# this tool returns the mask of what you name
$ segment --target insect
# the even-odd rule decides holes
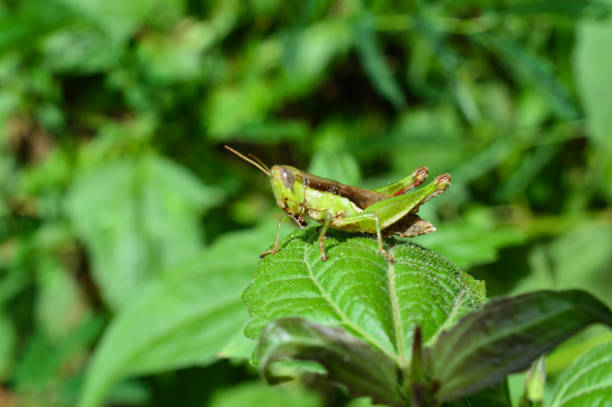
[[[351,232],[362,232],[376,235],[380,252],[389,262],[394,263],[394,257],[383,246],[383,237],[394,235],[405,237],[412,237],[436,231],[432,224],[415,214],[423,203],[445,191],[450,186],[451,178],[449,174],[442,174],[436,177],[433,182],[419,189],[414,189],[424,182],[428,175],[428,169],[420,166],[409,176],[393,183],[371,190],[343,184],[332,180],[316,176],[287,165],[275,165],[270,168],[254,155],[246,156],[226,145],[225,148],[256,167],[269,177],[277,205],[286,212],[279,220],[273,248],[262,253],[261,257],[275,254],[279,249],[279,239],[281,223],[289,217],[301,228],[306,224],[306,216],[322,224],[318,239],[322,261],[328,260],[324,248],[324,240],[326,232],[329,227]]]

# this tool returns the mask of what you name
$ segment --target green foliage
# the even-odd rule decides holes
[[[123,377],[167,370],[195,364],[209,364],[221,352],[235,334],[239,332],[247,321],[247,316],[239,294],[248,281],[257,259],[258,243],[272,229],[256,229],[248,232],[239,232],[227,235],[201,254],[187,261],[182,265],[165,271],[161,277],[141,287],[117,316],[105,334],[93,357],[82,397],[79,405],[84,407],[98,405],[113,382]],[[241,249],[235,254],[236,246]]]
[[[611,306],[612,200],[612,91],[609,78],[612,3],[608,0],[558,1],[481,0],[413,2],[233,0],[10,0],[0,3],[0,398],[11,405],[68,407],[80,403],[129,405],[290,404],[341,406],[352,402],[320,378],[321,365],[274,363],[277,374],[309,373],[287,392],[249,383],[257,377],[247,361],[265,324],[278,318],[301,316],[311,324],[342,327],[345,333],[406,366],[411,359],[415,325],[422,326],[426,350],[464,313],[484,302],[483,285],[491,298],[540,291],[582,289]],[[325,241],[331,260],[323,265],[312,247],[307,262],[295,263],[288,256],[309,246],[317,231],[298,232],[285,251],[256,265],[258,255],[273,242],[275,221],[280,215],[264,177],[221,149],[224,143],[255,154],[268,164],[284,163],[351,184],[373,187],[405,177],[416,167],[427,164],[431,174],[452,173],[452,188],[420,209],[439,231],[413,241],[428,249],[389,240],[405,258],[433,257],[425,274],[402,279],[414,260],[396,266],[396,289],[407,288],[392,307],[386,265],[371,238],[334,233]],[[580,354],[610,338],[609,330],[588,330],[546,357],[545,402],[564,379],[557,376]],[[444,405],[510,405],[504,383]],[[302,276],[307,263],[329,300],[312,290],[314,279],[297,280],[304,292],[280,280],[290,274]],[[457,315],[441,326],[462,288],[471,293]],[[239,294],[251,284],[245,295],[253,314],[245,338],[243,330],[249,316]],[[257,291],[268,275],[274,290]],[[439,281],[452,288],[440,295]],[[275,298],[264,305],[259,294]],[[446,256],[460,270],[430,250]]]
[[[351,394],[369,396],[375,401],[383,404],[396,405],[406,404],[407,400],[399,382],[402,374],[391,358],[367,343],[341,329],[312,323],[300,318],[284,318],[270,322],[262,333],[258,348],[261,370],[268,383],[276,383],[292,379],[292,377],[279,375],[274,372],[274,362],[290,359],[317,362],[324,367],[328,379],[347,387]]]
[[[374,402],[394,406],[406,405],[425,406],[429,403],[451,401],[501,383],[508,374],[525,369],[535,359],[587,325],[600,322],[612,327],[612,310],[583,291],[544,291],[489,301],[480,308],[484,294],[481,285],[434,253],[418,246],[390,241],[389,251],[395,255],[395,263],[388,263],[378,249],[375,239],[336,232],[326,239],[326,247],[329,259],[323,263],[318,248],[316,230],[309,229],[291,234],[278,253],[260,262],[249,286],[243,296],[251,317],[244,334],[253,338],[260,337],[254,359],[269,383],[292,379],[283,372],[275,373],[274,362],[289,360],[316,362],[325,368],[327,378],[346,387],[351,394],[371,397]]]
[[[129,299],[132,292],[149,281],[162,270],[177,264],[202,250],[202,236],[196,220],[205,208],[214,205],[219,199],[215,190],[207,189],[189,173],[172,163],[155,156],[144,156],[134,160],[115,162],[87,172],[76,179],[67,198],[68,214],[76,230],[77,236],[81,238],[91,253],[94,276],[101,289],[102,295],[111,307],[119,308]],[[100,215],[91,216],[92,212]]]
[[[433,379],[438,382],[437,397],[441,400],[449,400],[497,382],[509,373],[524,370],[535,358],[591,323],[600,322],[612,327],[612,312],[603,304],[585,292],[577,291],[554,292],[548,291],[541,291],[530,294],[489,301],[479,311],[468,314],[453,327],[441,335],[431,349],[429,357]]]
[[[565,407],[590,405],[592,406],[603,405],[612,398],[612,341],[607,343],[599,345],[582,355],[566,369],[559,381],[555,390],[550,407]]]

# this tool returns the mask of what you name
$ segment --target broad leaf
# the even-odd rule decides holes
[[[242,295],[252,316],[244,333],[255,339],[266,324],[276,319],[286,317],[301,317],[316,323],[338,326],[368,343],[375,349],[384,353],[402,367],[407,367],[415,326],[420,325],[426,342],[444,326],[451,325],[463,314],[478,307],[484,300],[484,286],[464,273],[444,258],[433,252],[416,245],[390,239],[385,242],[395,258],[395,264],[389,264],[381,254],[374,238],[330,230],[324,244],[329,260],[322,262],[317,241],[319,228],[310,228],[292,234],[277,253],[266,257],[259,263],[252,282]]]
[[[202,247],[199,217],[203,210],[216,203],[219,197],[218,192],[201,184],[191,173],[171,162],[154,155],[147,155],[137,160],[126,160],[108,164],[86,173],[77,179],[70,192],[67,204],[68,213],[78,235],[84,242],[92,257],[93,275],[100,287],[103,298],[114,308],[119,308],[147,281],[160,272],[196,254]]]
[[[341,329],[312,323],[300,318],[285,318],[274,321],[267,325],[261,335],[258,348],[260,366],[266,380],[272,384],[292,378],[274,375],[274,362],[281,360],[295,360],[316,361],[326,368],[328,380],[345,385],[352,394],[370,396],[374,401],[392,405],[406,404],[407,399],[400,387],[402,373],[392,359],[363,341]]]
[[[467,315],[449,330],[443,332],[433,346],[427,350],[432,377],[439,385],[436,397],[440,401],[451,400],[489,386],[500,381],[508,374],[525,369],[536,358],[579,330],[592,323],[601,322],[612,327],[612,312],[602,303],[585,292],[575,290],[558,292],[542,291],[529,294],[490,301],[481,309]]]
[[[247,319],[247,314],[239,294],[248,283],[261,249],[261,241],[274,232],[272,224],[262,228],[226,235],[205,252],[188,263],[167,273],[136,291],[132,302],[124,308],[108,329],[93,358],[88,373],[84,392],[80,403],[82,407],[98,405],[113,382],[123,377],[155,372],[196,364],[207,364],[215,360],[217,356],[242,329]]]
[[[589,406],[591,407],[606,406],[612,398],[612,341],[597,346],[581,356],[569,367],[565,371],[559,380],[552,399],[551,407],[574,407]]]

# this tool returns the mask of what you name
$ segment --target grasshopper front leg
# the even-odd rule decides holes
[[[279,245],[280,233],[281,223],[287,220],[287,215],[283,214],[279,219],[277,227],[277,230],[274,245],[272,249],[271,250],[267,250],[260,254],[260,258],[262,258],[269,254],[275,254],[279,249]]]

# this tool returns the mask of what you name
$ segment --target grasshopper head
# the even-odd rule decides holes
[[[278,206],[284,209],[291,213],[297,213],[298,209],[295,203],[303,202],[304,194],[301,171],[293,167],[285,165],[274,165],[270,170],[270,180],[273,192],[277,202]]]

